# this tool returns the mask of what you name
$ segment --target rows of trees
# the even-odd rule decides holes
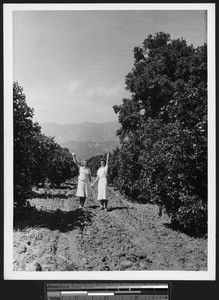
[[[177,224],[193,232],[200,233],[205,233],[207,229],[207,45],[195,48],[183,39],[171,39],[169,34],[161,32],[153,36],[149,35],[144,41],[142,47],[134,48],[134,65],[131,71],[126,77],[126,89],[132,93],[130,99],[123,99],[123,104],[113,106],[121,127],[117,133],[120,139],[121,147],[116,149],[110,156],[109,181],[130,199],[158,204],[160,208],[165,208],[173,223]],[[41,133],[40,126],[32,121],[34,111],[28,107],[22,89],[18,84],[14,82],[14,153],[15,205],[23,204],[30,194],[32,186],[48,178],[53,183],[59,184],[77,173],[69,151],[60,147],[52,138],[47,137]],[[94,176],[98,168],[101,156],[96,156],[88,161]]]
[[[21,207],[25,206],[27,197],[31,197],[32,187],[49,180],[51,184],[55,184],[58,185],[77,174],[77,171],[74,165],[71,154],[67,148],[63,148],[54,141],[54,138],[48,137],[41,133],[41,128],[38,123],[33,121],[34,110],[28,106],[26,102],[26,98],[23,92],[23,88],[19,86],[18,82],[14,82],[13,87],[13,98],[14,150],[14,203],[15,207]]]
[[[112,162],[111,179],[125,195],[143,202],[151,201],[158,204],[161,208],[165,207],[167,214],[171,217],[172,221],[192,231],[205,233],[207,229],[207,48],[206,44],[195,49],[192,45],[188,45],[184,39],[171,39],[169,34],[160,32],[153,36],[149,35],[145,40],[142,47],[135,47],[134,52],[134,65],[132,70],[126,77],[126,87],[131,93],[131,99],[123,99],[123,104],[113,106],[122,128],[117,132],[121,143],[121,149],[114,152],[111,157]]]

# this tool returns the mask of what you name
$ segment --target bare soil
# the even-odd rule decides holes
[[[93,189],[92,196],[87,199],[83,209],[78,209],[78,200],[75,196],[76,188],[76,182],[70,182],[59,188],[40,188],[34,190],[34,197],[28,201],[32,207],[24,214],[17,215],[19,220],[15,222],[13,239],[14,245],[14,253],[13,262],[15,271],[85,271],[146,270],[173,270],[194,271],[207,270],[207,239],[191,237],[182,232],[172,229],[167,214],[162,217],[158,217],[158,206],[150,204],[142,204],[130,202],[112,188],[109,188],[109,208],[107,212],[99,209],[99,203],[96,199],[96,190]]]

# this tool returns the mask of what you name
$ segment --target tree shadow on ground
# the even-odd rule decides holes
[[[52,193],[48,190],[47,192],[46,190],[42,193],[38,191],[32,191],[32,195],[31,193],[33,200],[34,198],[43,199],[50,199],[54,198],[67,199],[73,196],[71,195],[73,194],[69,194],[61,193],[58,191],[56,193]]]
[[[61,190],[59,189],[63,190],[68,189],[72,189],[78,186],[76,185],[78,184],[73,183],[69,183],[67,184],[58,185],[54,185],[52,186],[51,184],[50,188],[52,189],[56,189]]]
[[[185,234],[191,237],[196,238],[207,238],[207,234],[206,231],[201,232],[197,232],[197,230],[195,228],[191,229],[187,229],[175,222],[171,222],[170,220],[170,223],[164,223],[163,226],[170,229],[174,231],[177,231]]]
[[[95,205],[90,205],[92,206],[88,206],[87,208],[94,209],[96,209],[100,207],[101,206]]]
[[[108,209],[109,213],[110,211],[119,210],[125,210],[134,209],[134,207],[126,206],[124,207],[109,207]]]
[[[21,209],[20,210],[16,209],[14,211],[14,229],[16,230],[20,229],[21,230],[28,227],[33,227],[48,228],[51,230],[58,230],[64,233],[70,231],[74,229],[79,228],[83,230],[85,226],[91,224],[93,215],[91,212],[82,210],[81,209],[77,209],[73,211],[67,211],[69,212],[59,210],[53,211],[46,211],[38,210],[34,207],[29,207],[25,210]]]
[[[41,183],[39,184],[34,188],[39,189],[56,189],[63,190],[75,188],[77,187],[77,183],[75,182],[68,182],[68,183],[56,184],[47,183],[43,184]]]

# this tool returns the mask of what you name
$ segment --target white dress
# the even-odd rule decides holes
[[[79,172],[78,183],[76,195],[78,197],[87,197],[89,196],[90,188],[90,184],[89,179],[90,169],[84,167],[80,167]]]
[[[97,200],[107,200],[107,175],[108,167],[106,166],[104,167],[100,167],[97,172],[97,176],[99,177],[98,184],[98,193]]]

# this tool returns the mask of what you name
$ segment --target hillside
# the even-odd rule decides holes
[[[68,148],[71,153],[74,151],[79,160],[81,160],[88,159],[94,156],[100,155],[106,152],[105,148],[106,149],[108,149],[110,151],[114,150],[118,145],[119,147],[119,142],[117,141],[96,142],[83,142],[69,141],[61,144],[61,146],[66,147]]]
[[[100,155],[105,153],[106,148],[111,151],[115,149],[120,144],[119,139],[116,135],[116,131],[120,128],[118,122],[108,122],[97,124],[98,123],[89,122],[77,124],[60,124],[48,122],[39,124],[42,128],[42,133],[48,136],[54,137],[55,141],[63,147],[68,148],[70,152],[75,152],[79,160],[88,159],[94,156]]]
[[[111,122],[99,123],[88,122],[77,124],[60,124],[48,122],[39,124],[42,128],[42,133],[48,136],[55,137],[55,141],[61,144],[71,141],[80,142],[99,142],[114,141],[118,141],[118,137],[116,137],[116,132],[119,128],[119,124],[116,120],[115,122]]]

